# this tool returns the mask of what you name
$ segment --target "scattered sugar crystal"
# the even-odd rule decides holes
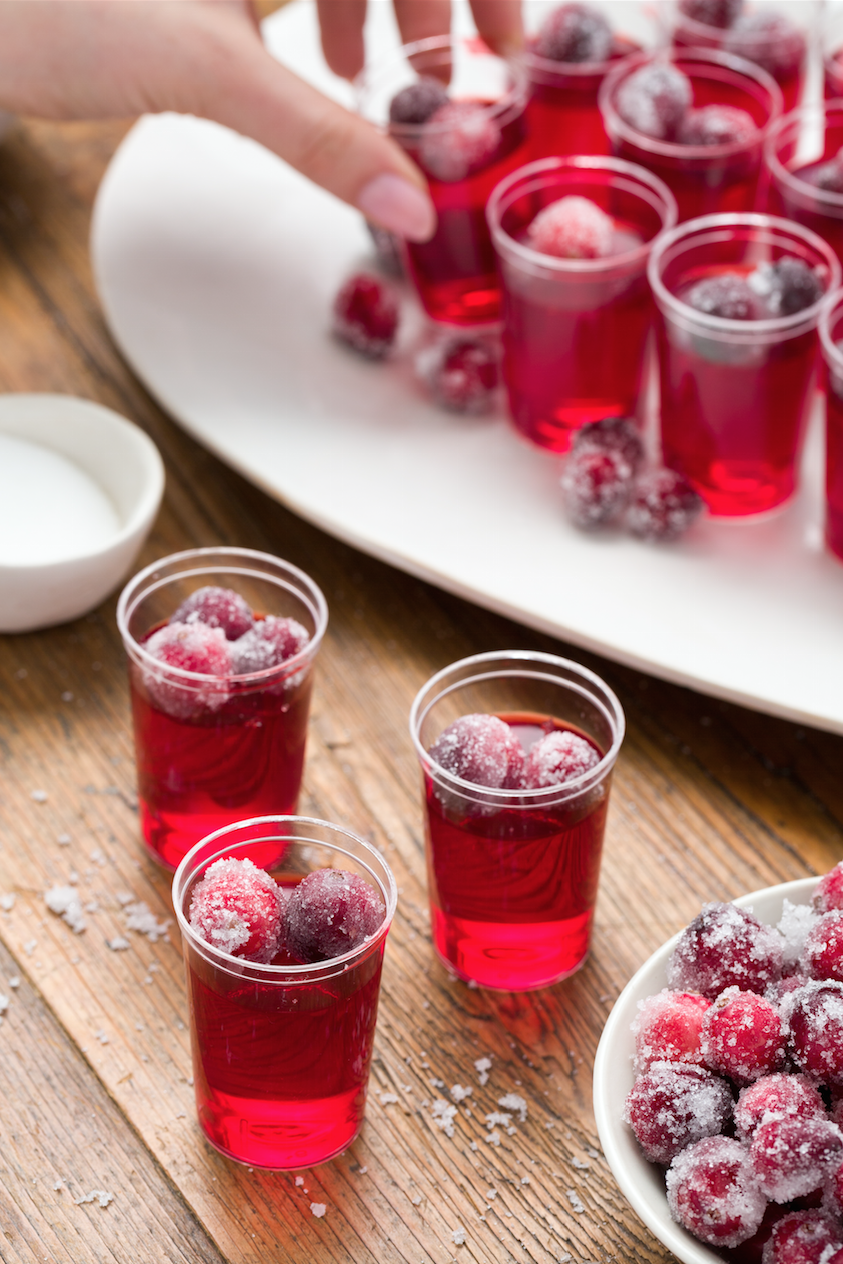
[[[598,1159],[601,1157],[599,1151],[591,1147],[587,1147],[586,1152],[590,1158],[594,1159]]]
[[[125,892],[119,892],[115,897],[118,903],[123,907],[133,902],[135,898],[132,894]]]
[[[19,976],[15,975],[10,978],[8,982],[11,989],[17,990],[20,986],[21,981]]]
[[[511,1115],[506,1113],[498,1112],[490,1112],[484,1118],[487,1127],[492,1128],[497,1125],[506,1126],[510,1124],[511,1120]]]
[[[552,1120],[545,1121],[544,1127],[549,1130],[555,1126],[556,1121]]]
[[[108,947],[113,951],[122,951],[130,949],[130,944],[129,940],[122,936],[118,936],[106,941]]]
[[[451,1088],[450,1092],[453,1100],[459,1103],[471,1096],[473,1091],[471,1087],[464,1087],[458,1084],[454,1084]]]
[[[103,1045],[110,1043],[110,1038],[104,1030],[100,1029],[94,1033],[95,1038]]]
[[[453,1120],[457,1112],[456,1106],[449,1103],[444,1099],[440,1098],[434,1101],[432,1108],[432,1113],[435,1125],[444,1131],[447,1136],[453,1138],[454,1134]]]
[[[310,1205],[311,1214],[316,1218],[321,1218],[325,1216],[327,1208],[326,1204],[313,1202]]]
[[[564,1252],[557,1255],[557,1264],[568,1264],[568,1262],[572,1260],[572,1253]]]
[[[802,954],[807,934],[818,919],[811,905],[796,905],[784,899],[782,916],[777,928],[784,939],[783,958],[784,973],[790,973],[796,966]]]
[[[499,1147],[501,1143],[501,1139],[500,1134],[497,1130],[493,1130],[484,1138],[486,1142],[494,1146]]]
[[[520,1096],[513,1093],[509,1093],[498,1100],[498,1104],[508,1110],[519,1112],[520,1121],[525,1122],[527,1115],[527,1102]]]
[[[430,1002],[427,1000],[423,1000],[422,1003],[422,1008],[425,1009],[429,1009],[430,1007]]]
[[[43,803],[48,800],[48,796],[47,792],[41,789],[34,789],[30,795],[31,799],[39,803]]]
[[[295,1186],[300,1187],[304,1185],[304,1178],[301,1176],[296,1176],[295,1181]]]
[[[0,899],[0,907],[3,911],[10,912],[14,908],[16,896],[12,893],[4,894]]]
[[[444,1081],[435,1077],[430,1077],[428,1082],[435,1088],[440,1088],[444,1087]]]
[[[142,901],[126,904],[125,910],[127,929],[136,931],[146,936],[150,943],[156,943],[159,937],[163,936],[167,930],[169,923],[169,919],[159,923],[157,919],[146,903]]]
[[[359,1173],[357,1174],[363,1175],[367,1173],[368,1171],[368,1167],[364,1165],[359,1168]]]
[[[530,1185],[530,1177],[526,1175],[521,1177],[521,1186]]]
[[[70,885],[75,885],[79,883],[79,873],[72,869],[68,877],[68,881]]]
[[[507,1136],[512,1136],[517,1133],[517,1129],[515,1126],[511,1126],[506,1129]]]
[[[107,1207],[114,1198],[111,1194],[103,1190],[92,1190],[88,1194],[75,1199],[74,1202],[77,1206],[90,1203],[98,1202],[99,1206],[103,1208]]]
[[[572,1158],[572,1165],[576,1168],[580,1170],[586,1170],[590,1168],[589,1162],[575,1158]]]
[[[45,892],[44,899],[50,911],[61,917],[68,926],[78,935],[86,929],[86,925],[78,892],[71,886],[56,886]]]
[[[84,907],[84,911],[92,914],[97,912],[99,908],[98,900],[91,900],[86,903]]]
[[[479,1149],[478,1145],[476,1141],[472,1141],[469,1148],[474,1152],[475,1152]]]
[[[474,1061],[474,1066],[478,1074],[479,1083],[481,1087],[487,1083],[489,1078],[489,1072],[492,1066],[491,1058],[483,1057]]]
[[[4,1014],[8,1008],[9,1004],[9,997],[4,995],[0,994],[0,1015]]]
[[[565,1191],[573,1211],[579,1214],[584,1212],[585,1208],[578,1195],[574,1189],[569,1189]]]
[[[71,841],[71,837],[68,833],[63,833],[57,836],[57,840],[58,844],[62,846],[66,846],[70,845]]]
[[[387,1105],[396,1103],[400,1100],[396,1094],[388,1092],[380,1093],[379,1100],[382,1105]]]
[[[466,1238],[466,1232],[463,1228],[459,1227],[454,1229],[451,1234],[454,1244],[459,1245],[465,1244]]]
[[[90,860],[96,865],[101,867],[107,865],[107,857],[101,848],[97,847],[92,850],[90,854]]]
[[[421,1196],[416,1195],[410,1200],[414,1206],[419,1206],[422,1201]]]
[[[56,1191],[61,1190],[63,1183],[60,1179],[54,1182],[52,1186],[53,1190]]]

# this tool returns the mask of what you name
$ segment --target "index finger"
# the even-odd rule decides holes
[[[503,56],[517,52],[523,45],[524,37],[521,7],[521,0],[471,0],[471,7],[478,32],[493,51]]]

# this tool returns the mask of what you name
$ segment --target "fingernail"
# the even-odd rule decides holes
[[[436,220],[435,211],[428,195],[408,181],[392,173],[384,173],[373,178],[363,187],[357,198],[357,205],[364,215],[384,228],[412,241],[421,242],[429,240],[435,230]]]

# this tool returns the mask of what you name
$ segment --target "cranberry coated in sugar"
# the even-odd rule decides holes
[[[577,195],[567,195],[547,205],[533,219],[527,231],[528,244],[539,253],[564,259],[595,259],[604,258],[612,253],[614,222],[609,215],[590,199]]]
[[[668,62],[653,62],[633,72],[619,87],[616,98],[618,113],[630,127],[654,139],[673,140],[686,111],[692,105],[693,93],[690,79],[679,68]]]
[[[501,141],[500,127],[484,105],[469,101],[449,101],[438,109],[430,118],[422,134],[419,149],[419,160],[424,169],[437,180],[448,183],[455,183],[488,165],[495,156]]]
[[[397,302],[390,289],[377,277],[361,273],[350,278],[342,287],[336,297],[333,309],[333,329],[336,336],[366,358],[381,359],[387,354],[394,342],[398,327],[399,315]]]
[[[812,907],[818,913],[823,914],[835,909],[843,909],[843,860],[819,879],[812,896]]]
[[[780,1069],[786,1057],[781,1018],[776,1008],[762,996],[731,986],[719,995],[706,1014],[702,1025],[701,1044],[705,1063],[709,1068],[739,1084],[747,1084]]]
[[[213,862],[193,891],[189,911],[189,924],[206,942],[226,953],[259,963],[270,963],[281,947],[283,939],[278,886],[270,876],[248,859],[229,857]]]
[[[735,1247],[752,1237],[760,1225],[766,1208],[766,1200],[754,1180],[747,1148],[737,1140],[721,1136],[711,1136],[690,1146],[675,1158],[666,1176],[667,1200],[673,1217],[699,1239],[716,1247]]]
[[[393,98],[390,104],[389,113],[390,123],[402,125],[421,125],[427,122],[435,112],[448,102],[448,93],[440,81],[430,76],[423,76],[414,83],[400,90]]]
[[[636,1079],[625,1103],[624,1118],[632,1129],[646,1158],[652,1162],[666,1164],[693,1142],[718,1134],[730,1119],[732,1112],[732,1094],[726,1081],[697,1066],[680,1063],[656,1062]]]
[[[831,1120],[785,1116],[762,1123],[755,1131],[750,1147],[753,1170],[761,1191],[771,1200],[781,1203],[791,1202],[820,1188],[843,1156],[843,1135]]]
[[[632,468],[633,472],[637,472],[644,459],[644,445],[638,428],[634,420],[620,417],[608,417],[584,425],[574,432],[571,446],[573,452],[582,447],[592,447],[618,451]]]
[[[588,62],[603,62],[609,57],[613,42],[611,28],[604,15],[593,4],[579,3],[567,3],[561,5],[547,17],[541,27],[534,47],[537,55],[554,61],[579,63]]]
[[[816,1087],[806,1075],[800,1073],[788,1074],[782,1072],[768,1075],[743,1088],[734,1109],[734,1120],[740,1139],[750,1140],[761,1123],[777,1118],[794,1117],[822,1119],[826,1118],[825,1104]]]
[[[766,986],[781,976],[782,942],[777,930],[761,924],[750,912],[734,904],[714,902],[704,905],[701,912],[682,933],[668,963],[667,973],[669,986],[678,990],[698,991],[713,1001],[726,987],[737,986],[745,990],[763,992]]]
[[[212,628],[221,628],[229,642],[236,640],[252,627],[254,620],[253,612],[241,595],[233,590],[214,586],[206,586],[198,589],[185,599],[169,619],[169,624],[182,623],[192,624],[201,623]]]
[[[776,1222],[762,1252],[762,1264],[843,1264],[843,1231],[840,1224],[828,1213],[816,1208],[790,1212]]]
[[[583,737],[568,730],[554,730],[541,738],[531,747],[524,762],[523,783],[528,790],[562,784],[581,776],[597,766],[601,758],[599,751]]]
[[[633,469],[622,453],[616,449],[603,449],[583,445],[570,453],[565,463],[560,482],[566,514],[573,525],[581,529],[588,530],[601,527],[618,519],[628,504],[632,487]]]
[[[785,998],[783,1008],[789,1031],[789,1049],[797,1065],[819,1083],[839,1088],[843,1086],[843,983],[835,981],[811,981]]]
[[[345,870],[327,868],[310,872],[290,893],[286,908],[286,946],[293,956],[306,964],[333,959],[355,949],[378,930],[384,918],[384,903],[373,887],[362,878]]]
[[[520,786],[524,760],[523,748],[508,724],[496,716],[484,714],[471,714],[458,718],[442,732],[429,750],[430,758],[449,774],[479,786],[498,789],[514,789]]]
[[[639,1004],[639,1012],[631,1025],[635,1040],[635,1069],[637,1073],[645,1071],[656,1061],[667,1061],[685,1063],[702,1066],[703,1062],[700,1035],[704,1017],[712,1002],[697,993],[671,991],[664,989]]]

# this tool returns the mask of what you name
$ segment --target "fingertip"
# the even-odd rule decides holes
[[[436,214],[431,199],[425,191],[402,177],[390,172],[385,172],[370,179],[358,193],[356,204],[366,217],[382,227],[408,240],[421,243],[430,240],[436,228]]]

